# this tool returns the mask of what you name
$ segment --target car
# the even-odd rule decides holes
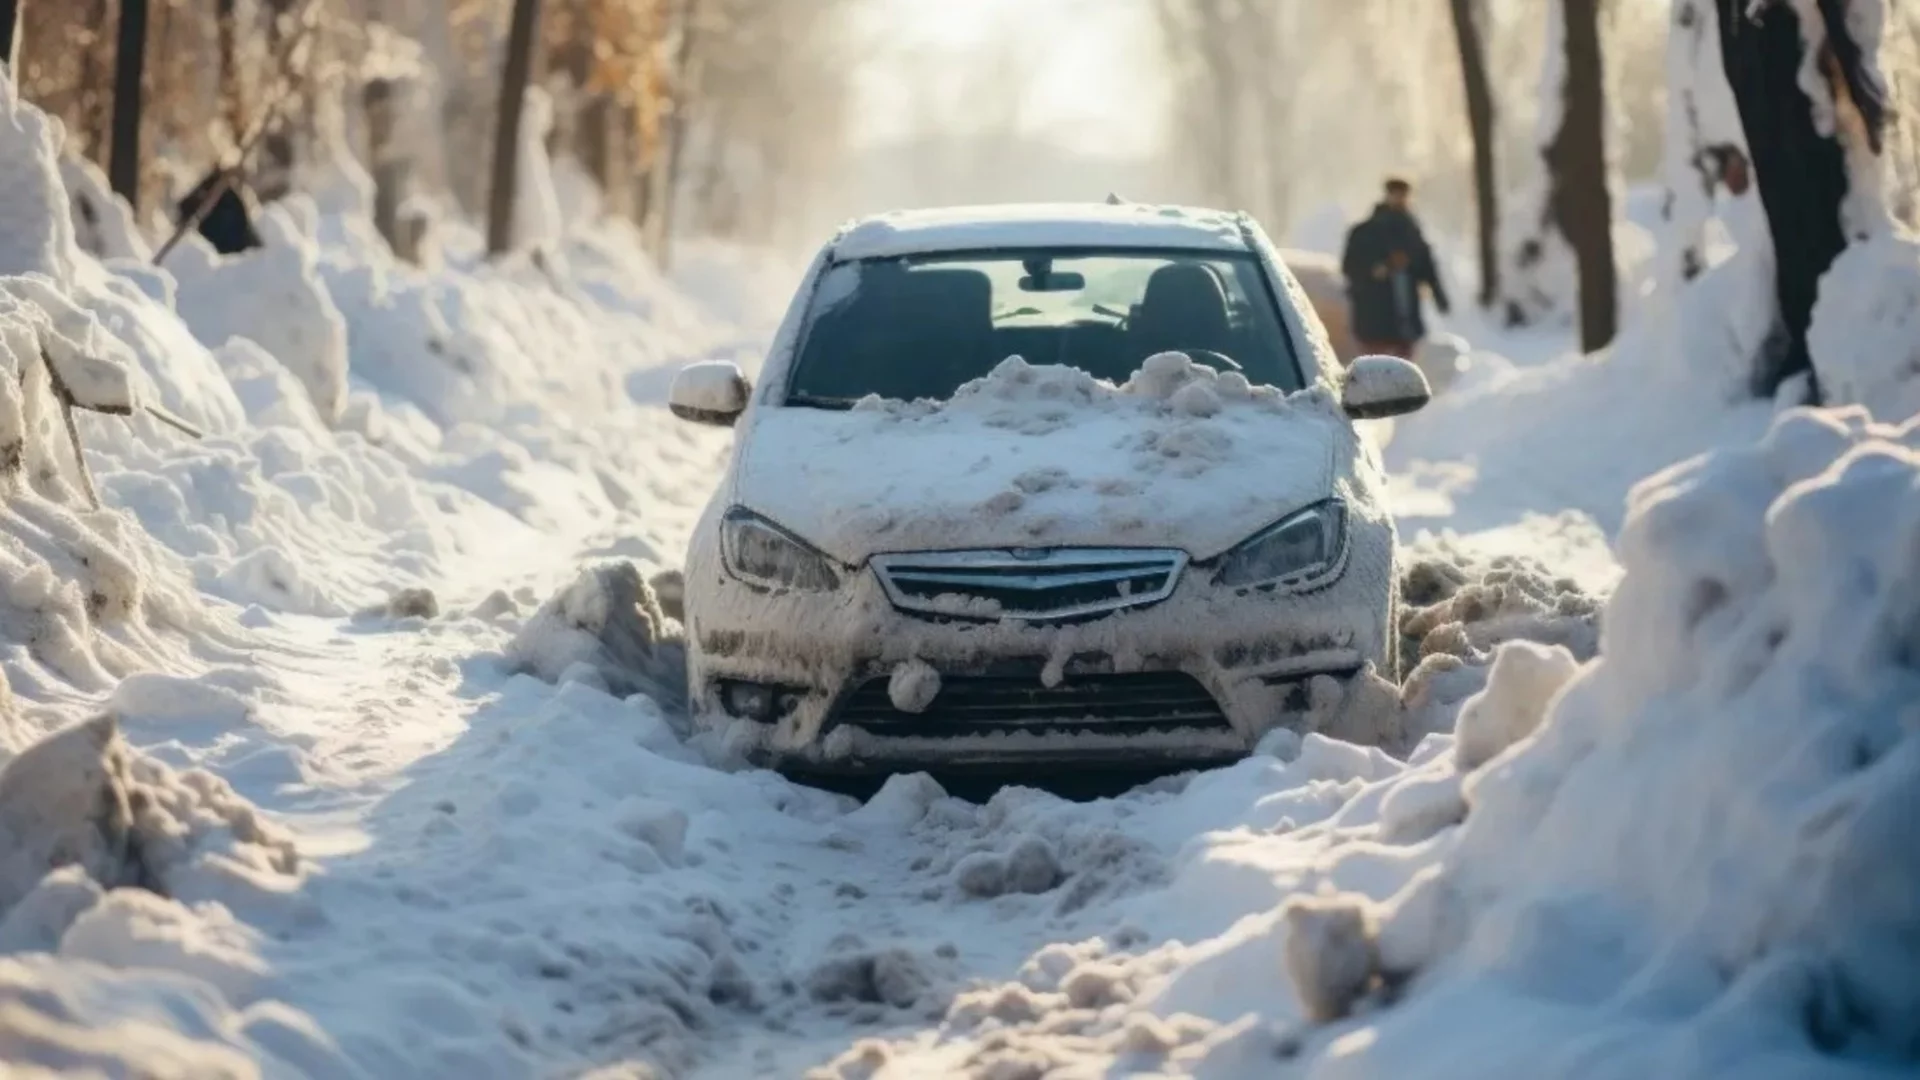
[[[1275,728],[1381,742],[1397,709],[1396,536],[1377,452],[1355,425],[1422,407],[1430,393],[1417,367],[1389,356],[1338,362],[1302,290],[1255,221],[1238,213],[1133,204],[1056,204],[893,212],[848,224],[813,259],[754,381],[732,361],[697,362],[675,376],[668,405],[681,419],[736,428],[732,460],[690,540],[683,576],[689,694],[700,730],[753,763],[793,774],[859,775],[986,768],[1205,767],[1245,758]]]

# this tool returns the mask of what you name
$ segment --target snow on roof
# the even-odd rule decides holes
[[[1137,204],[1061,203],[1053,204],[1011,204],[896,211],[855,221],[832,247],[836,261],[920,253],[1018,247],[1094,246],[1247,251],[1249,246],[1236,215],[1202,208]]]

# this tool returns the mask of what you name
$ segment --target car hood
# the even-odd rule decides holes
[[[772,520],[848,566],[882,552],[1024,547],[1125,546],[1180,548],[1198,560],[1212,559],[1288,513],[1330,496],[1354,449],[1353,431],[1317,391],[1283,398],[1276,394],[1239,402],[1150,400],[1089,402],[1040,399],[1036,407],[981,408],[868,402],[849,411],[785,406],[757,408],[745,429],[736,468],[733,501]]]

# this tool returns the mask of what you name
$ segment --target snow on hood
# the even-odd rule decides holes
[[[1198,560],[1221,554],[1267,524],[1334,493],[1344,446],[1351,455],[1354,436],[1326,390],[1287,395],[1170,353],[1152,357],[1125,386],[1113,386],[1075,368],[1033,366],[1014,356],[943,403],[864,400],[849,411],[795,408],[756,409],[739,461],[735,498],[851,566],[880,551],[1091,545],[1183,548]]]

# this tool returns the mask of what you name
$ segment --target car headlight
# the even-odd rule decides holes
[[[1304,582],[1324,575],[1340,556],[1345,530],[1345,506],[1338,500],[1327,500],[1294,514],[1266,528],[1231,550],[1223,559],[1215,577],[1218,584],[1233,587]]]
[[[721,546],[724,565],[729,574],[746,583],[772,589],[794,589],[808,591],[826,591],[838,588],[839,578],[830,559],[800,539],[764,518],[741,507],[734,507],[724,516],[721,528]]]

